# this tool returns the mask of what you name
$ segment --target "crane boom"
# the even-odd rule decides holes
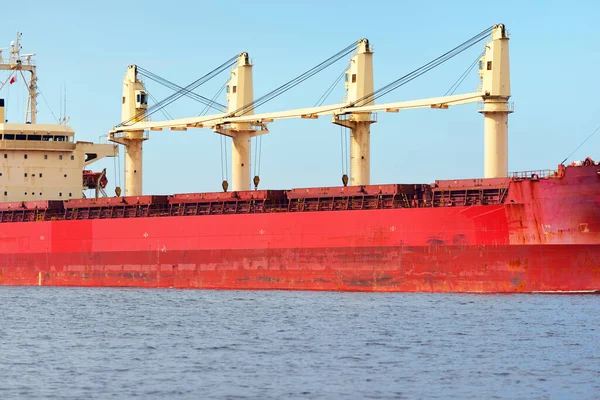
[[[450,106],[478,102],[483,99],[483,94],[478,92],[416,100],[396,102],[357,107],[349,107],[343,103],[291,110],[265,113],[236,117],[226,117],[226,114],[218,114],[177,119],[165,121],[157,121],[139,122],[134,124],[113,129],[112,133],[120,132],[146,130],[157,130],[173,128],[203,128],[226,124],[239,122],[262,123],[272,122],[280,119],[303,118],[317,118],[321,116],[351,113],[362,113],[383,111],[394,112],[404,109],[425,108],[446,108]]]

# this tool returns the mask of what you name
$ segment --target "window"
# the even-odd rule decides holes
[[[73,196],[72,195],[72,193],[69,193],[69,197]]]
[[[2,176],[2,173],[0,173],[0,176]]]
[[[71,155],[70,159],[71,157],[71,160],[74,160],[74,155]]]
[[[48,159],[48,155],[46,155],[48,154],[44,155],[44,159]]]
[[[125,96],[123,96],[122,99],[122,104],[125,104]]]
[[[42,177],[42,173],[39,173],[39,177],[41,178]]]
[[[6,159],[7,158],[7,154],[4,154],[4,158]]]
[[[345,82],[348,82],[348,73],[346,73],[345,76]]]
[[[24,173],[24,177],[27,177],[29,175],[26,173]]]
[[[41,197],[42,193],[42,192],[40,192],[39,194]]]
[[[233,86],[232,89],[232,93],[236,93],[237,89],[237,86]]]
[[[65,179],[67,176],[67,174],[64,174]]]
[[[482,70],[483,68],[483,62],[481,59],[479,62],[479,70]]]
[[[7,196],[7,191],[4,191],[4,196]]]
[[[25,155],[24,153],[24,159],[27,159],[28,158],[26,153]]]
[[[356,83],[356,74],[352,74],[352,83]]]
[[[27,195],[27,192],[23,193],[26,195]]]
[[[59,197],[62,197],[62,192],[59,192]]]
[[[492,61],[488,61],[487,64],[487,68],[488,72],[490,70],[492,70]]]
[[[62,160],[63,158],[63,156],[61,155],[59,155],[59,160]]]

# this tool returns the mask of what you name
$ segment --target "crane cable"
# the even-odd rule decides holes
[[[161,109],[161,111],[165,117],[166,118],[170,120],[171,119],[173,119],[171,115],[170,115],[166,109]],[[147,92],[150,98],[153,100],[155,104],[158,103],[158,102],[154,96],[149,92]]]
[[[282,85],[251,102],[243,106],[228,114],[226,117],[238,116],[242,116],[254,109],[270,101],[308,79],[320,72],[355,50],[356,46],[356,42],[352,43],[332,56],[296,77]]]
[[[388,84],[378,89],[373,92],[362,97],[353,102],[349,103],[348,107],[355,107],[360,106],[377,99],[385,95],[422,75],[447,61],[485,39],[493,30],[493,26],[492,26],[483,31],[438,57],[424,65]]]
[[[169,96],[153,106],[145,110],[143,110],[127,120],[120,123],[117,127],[120,127],[128,124],[141,118],[148,117],[168,105],[182,97],[187,93],[192,91],[224,71],[234,65],[238,56],[236,55],[202,77],[196,80],[180,90]]]
[[[262,135],[259,135],[254,137],[254,173],[255,178],[260,176],[261,157],[262,153]]]
[[[485,53],[485,49],[482,53],[480,53],[470,66],[467,69],[448,90],[444,95],[444,97],[449,95],[453,95],[458,88],[464,81],[468,75],[478,62]]]
[[[332,92],[336,86],[345,74],[347,70],[347,67],[346,67],[325,92],[317,101],[314,106],[314,107],[321,106]]]
[[[221,112],[227,107],[221,104],[196,93],[188,90],[172,82],[149,71],[139,66],[137,68],[139,74],[175,91],[183,91],[185,96],[189,97],[205,105]]]
[[[216,98],[221,95],[228,83],[228,81],[226,81],[219,90],[213,97],[210,101],[212,103],[217,104],[219,104],[215,102]],[[210,106],[209,104],[206,104],[204,108],[199,115],[200,116],[206,115]],[[225,111],[227,107],[225,106],[221,106],[223,107],[221,111]]]
[[[590,139],[599,131],[600,131],[600,124],[582,143],[565,158],[561,163],[562,164],[563,164],[578,150]]]

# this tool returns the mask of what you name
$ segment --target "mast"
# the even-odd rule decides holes
[[[375,122],[370,112],[353,112],[355,113],[335,115],[332,122],[350,129],[350,185],[370,185],[370,125]],[[374,92],[373,73],[373,53],[370,48],[368,39],[361,39],[357,45],[357,54],[351,58],[350,66],[346,73],[346,84],[347,102],[352,103]],[[360,106],[374,105],[373,99],[365,102],[361,102]]]
[[[5,61],[2,56],[2,50],[8,49],[0,49],[0,70],[13,71],[9,79],[19,80],[19,77],[24,80],[28,90],[28,100],[24,123],[28,123],[35,124],[37,115],[37,80],[36,67],[32,59],[35,54],[21,54],[22,47],[20,41],[22,34],[18,31],[16,35],[16,40],[11,42],[9,59]],[[31,75],[29,83],[25,81],[25,77],[22,71],[29,71]]]
[[[148,139],[143,130],[134,130],[110,135],[109,140],[125,146],[125,196],[138,196],[142,195],[143,142]],[[144,88],[143,82],[139,80],[136,65],[129,65],[123,83],[122,112],[122,121],[135,123],[138,122],[146,121],[146,111],[148,103],[148,95]]]
[[[236,191],[249,190],[251,181],[251,138],[260,134],[269,133],[266,129],[250,122],[236,122],[236,123],[217,125],[215,128],[215,132],[232,137],[232,190]],[[227,85],[227,99],[228,103],[227,112],[233,114],[244,107],[242,115],[254,115],[254,106],[245,107],[253,102],[253,92],[252,65],[247,51],[238,55],[237,66],[233,68],[230,80]]]
[[[483,103],[479,110],[484,116],[484,178],[508,177],[508,114],[513,113],[512,104],[507,101],[511,97],[510,84],[509,51],[508,34],[503,24],[493,26],[492,39],[487,45],[485,52],[479,64],[479,73],[482,84]]]

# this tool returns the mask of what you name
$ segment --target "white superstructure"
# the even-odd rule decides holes
[[[59,124],[36,124],[37,86],[36,70],[31,58],[34,54],[20,55],[20,34],[17,34],[17,40],[11,44],[10,58],[4,60],[0,54],[0,70],[10,71],[8,78],[0,84],[0,90],[6,85],[22,82],[28,87],[28,105],[24,123],[6,121],[5,101],[0,98],[0,201],[55,200],[83,197],[84,184],[82,175],[84,167],[104,157],[113,157],[118,154],[116,145],[106,144],[95,144],[88,142],[75,142],[73,128]],[[24,71],[31,73],[28,80]]]

